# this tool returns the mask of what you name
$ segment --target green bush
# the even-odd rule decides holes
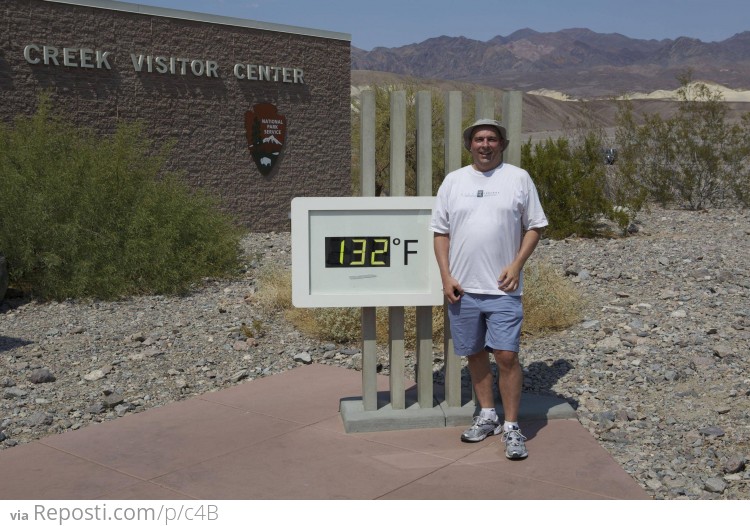
[[[545,142],[532,146],[530,141],[522,146],[522,165],[533,177],[542,205],[551,225],[545,229],[545,234],[551,238],[560,239],[574,234],[586,237],[599,235],[602,216],[613,217],[612,205],[605,195],[606,174],[601,155],[601,142],[592,135],[583,139],[580,144],[573,146],[566,138],[549,139]]]
[[[88,130],[77,128],[52,114],[49,101],[43,97],[35,116],[18,118],[12,128],[0,126],[0,250],[7,258],[12,285],[43,299],[61,299],[75,297],[115,298],[138,293],[181,293],[201,277],[225,275],[238,268],[240,230],[234,226],[228,216],[217,211],[216,202],[205,195],[192,192],[175,174],[162,174],[167,152],[151,153],[152,147],[137,124],[121,124],[113,136],[101,138]]]
[[[720,92],[700,82],[693,82],[689,72],[679,77],[682,86],[678,91],[678,106],[676,114],[666,120],[657,114],[644,116],[642,124],[638,124],[633,116],[632,103],[623,102],[618,113],[617,138],[621,154],[614,175],[623,182],[620,187],[643,193],[662,205],[675,204],[694,210],[699,209],[750,204],[750,113],[745,113],[739,122],[729,122],[728,109]]]

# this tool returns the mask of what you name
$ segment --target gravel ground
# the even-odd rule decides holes
[[[637,234],[617,239],[543,241],[532,258],[550,263],[578,288],[587,301],[584,321],[564,331],[524,341],[525,391],[563,397],[576,409],[580,422],[649,493],[659,499],[750,499],[750,393],[750,264],[747,256],[750,243],[750,212],[742,210],[713,210],[706,212],[655,209],[639,218]],[[241,276],[230,281],[206,280],[189,295],[136,297],[113,302],[75,301],[41,303],[8,297],[0,306],[0,450],[88,425],[313,363],[359,368],[358,344],[343,346],[306,337],[279,314],[260,309],[255,291],[260,270],[271,259],[290,264],[289,233],[250,234],[243,242],[247,264]],[[386,350],[382,350],[383,373],[388,371]]]

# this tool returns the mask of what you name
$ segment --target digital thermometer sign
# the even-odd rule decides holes
[[[292,200],[292,300],[295,307],[357,307],[442,305],[441,283],[433,249],[433,235],[429,227],[434,197],[345,197],[331,198],[303,197]]]
[[[378,236],[374,237],[325,237],[326,251],[326,267],[355,267],[390,266],[390,237]]]

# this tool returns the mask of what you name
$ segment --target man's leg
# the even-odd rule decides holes
[[[489,355],[486,351],[482,350],[467,357],[470,374],[477,399],[481,409],[480,414],[474,418],[472,425],[461,436],[461,440],[465,442],[478,442],[489,436],[499,434],[502,430],[502,423],[495,413],[495,402],[493,390],[493,376],[490,366]]]
[[[523,379],[523,374],[517,352],[500,350],[493,351],[498,369],[498,388],[502,399],[502,403],[506,421],[517,422],[518,418]]]
[[[480,408],[495,408],[495,403],[493,389],[493,376],[490,365],[489,356],[489,352],[481,351],[467,357],[469,370],[472,382]]]
[[[498,382],[505,416],[505,422],[503,426],[503,435],[502,439],[505,444],[506,458],[518,460],[528,457],[528,453],[525,444],[525,439],[518,426],[518,419],[523,378],[523,374],[518,357],[518,353],[511,351],[495,350],[494,354],[499,372]]]
[[[481,411],[473,420],[472,424],[461,436],[461,440],[467,442],[478,442],[489,436],[499,434],[502,430],[502,424],[495,411],[495,401],[493,391],[493,376],[490,366],[489,353],[485,350],[486,330],[485,317],[480,308],[478,298],[468,293],[462,296],[460,302],[448,305],[450,322],[450,327],[456,353],[461,356],[467,356],[468,365],[473,385]]]

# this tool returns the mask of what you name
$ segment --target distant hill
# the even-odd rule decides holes
[[[678,76],[691,69],[694,80],[719,84],[734,89],[750,90],[750,31],[743,32],[723,41],[708,43],[685,37],[675,39],[651,40],[633,39],[620,34],[600,34],[587,29],[568,29],[552,33],[542,33],[524,28],[506,37],[497,36],[485,42],[463,37],[442,36],[414,44],[395,48],[378,47],[370,51],[352,48],[352,69],[386,72],[415,77],[472,83],[499,88],[525,91],[546,90],[558,91],[575,98],[605,98],[629,93],[676,89],[679,85]]]
[[[613,137],[618,105],[610,99],[596,99],[584,101],[566,100],[558,96],[546,96],[547,90],[539,90],[539,93],[523,92],[522,140],[536,142],[566,134],[579,123],[591,122],[605,130],[609,136]],[[499,105],[502,98],[503,90],[476,83],[409,76],[375,71],[356,70],[351,73],[351,90],[353,96],[357,96],[361,90],[373,86],[397,86],[409,85],[421,89],[430,89],[442,92],[453,91],[461,91],[465,98],[472,97],[480,91],[493,93],[495,101]],[[646,114],[658,114],[665,118],[672,116],[677,109],[676,92],[655,92],[653,96],[642,96],[631,100],[633,111],[637,119]],[[735,92],[738,100],[727,100],[728,120],[738,122],[743,114],[750,112],[750,92]],[[721,89],[718,85],[708,85],[711,90]]]

